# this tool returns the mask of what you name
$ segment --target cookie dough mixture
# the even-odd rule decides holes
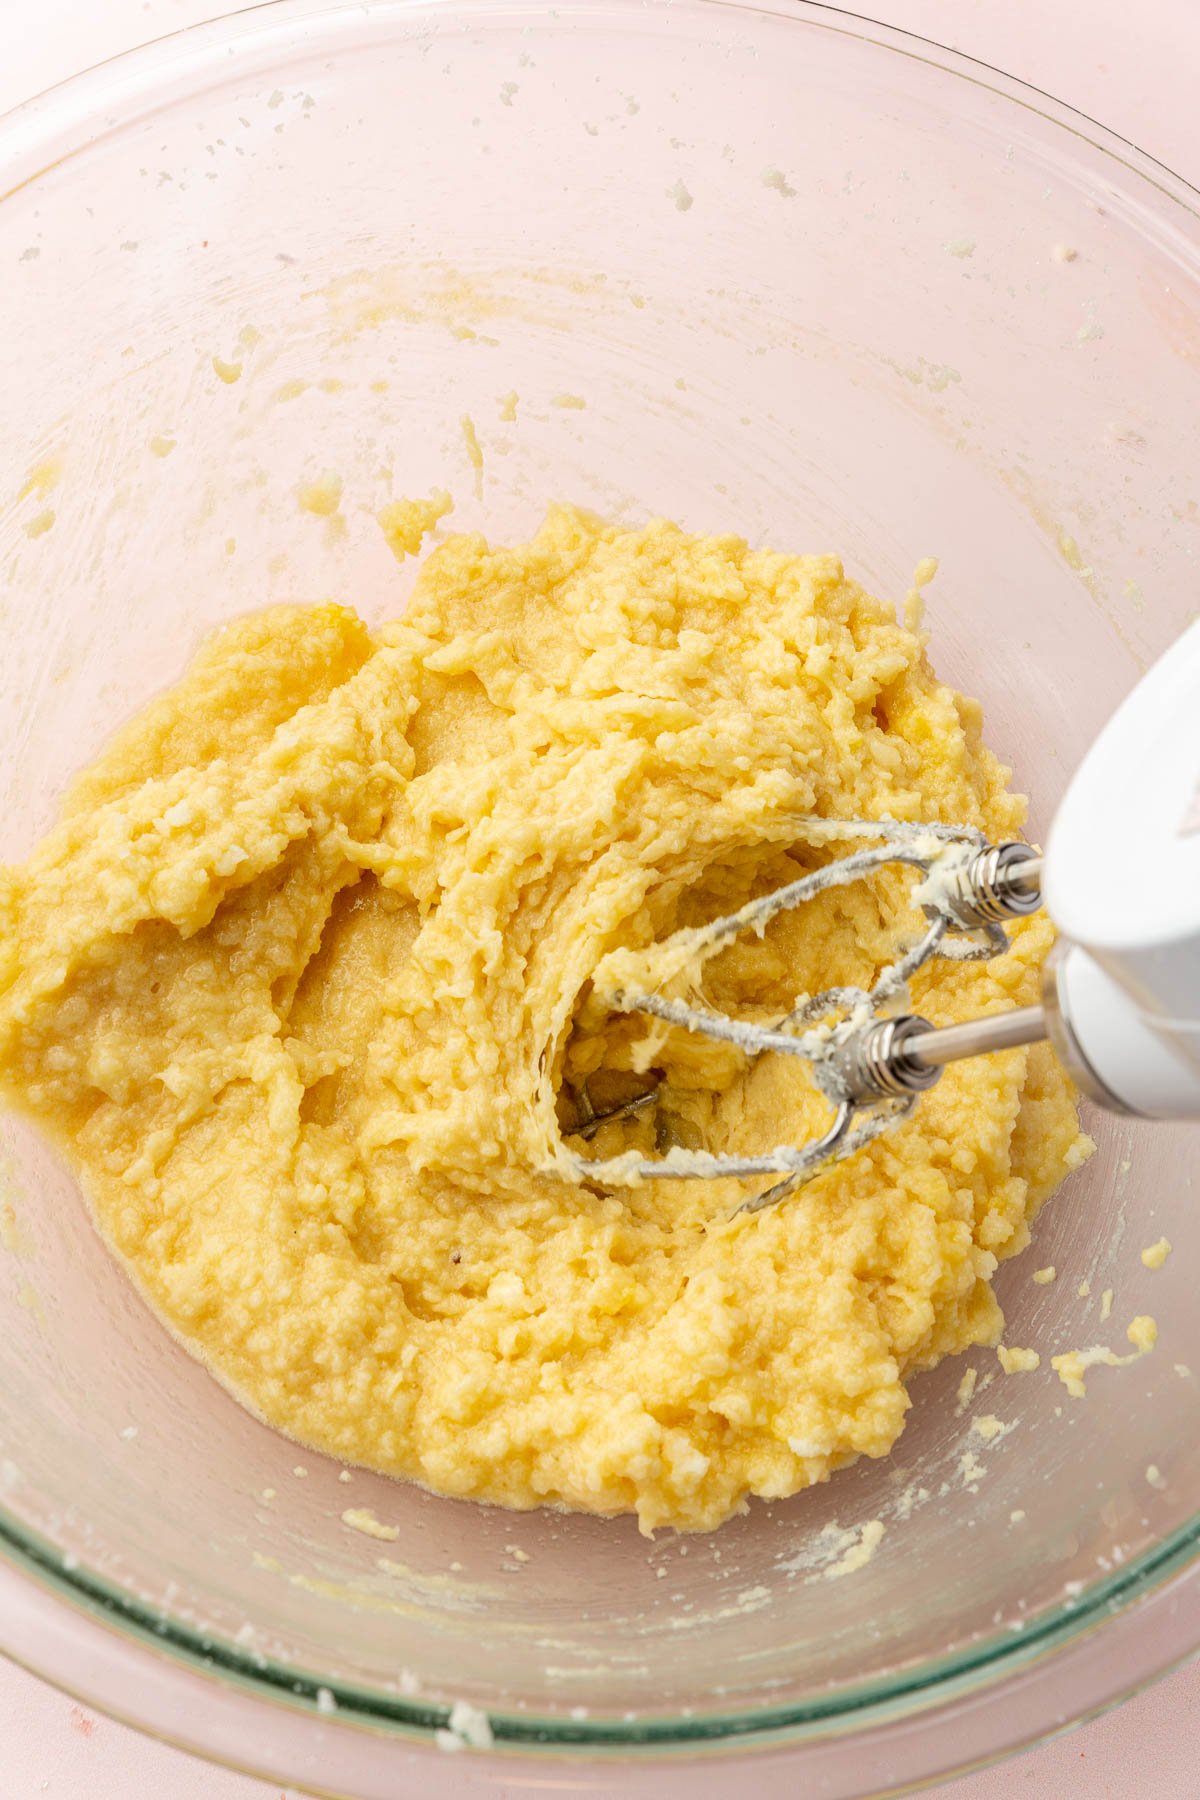
[[[980,710],[937,681],[916,638],[827,557],[753,551],[737,538],[691,538],[664,521],[628,531],[558,508],[531,542],[507,549],[459,535],[427,559],[405,619],[374,631],[338,605],[275,608],[236,622],[207,643],[180,684],[127,727],[69,794],[62,820],[24,866],[0,871],[0,1085],[60,1141],[80,1175],[102,1233],[168,1326],[257,1414],[305,1444],[459,1497],[637,1515],[643,1526],[713,1527],[753,1495],[788,1496],[859,1455],[884,1456],[903,1428],[912,1374],[1001,1331],[989,1278],[1063,1175],[1086,1153],[1068,1083],[1043,1047],[951,1067],[911,1121],[770,1210],[735,1218],[736,1185],[664,1181],[607,1191],[572,1180],[562,1142],[592,1156],[674,1145],[751,1149],[804,1140],[829,1117],[803,1066],[778,1057],[747,1066],[722,1048],[588,1006],[589,979],[603,956],[715,916],[815,865],[802,831],[807,815],[945,820],[1011,836],[1024,811],[980,737]],[[913,877],[897,873],[827,895],[707,964],[703,1000],[750,1017],[775,1017],[831,982],[867,983],[919,921],[907,901]],[[914,982],[913,1005],[937,1023],[1033,999],[1051,930],[1042,917],[1016,925],[1010,953],[984,966],[933,962]],[[571,1128],[651,1083],[654,1103],[584,1141]]]

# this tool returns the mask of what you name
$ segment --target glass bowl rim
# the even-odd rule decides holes
[[[946,1703],[993,1684],[1127,1610],[1200,1560],[1200,1509],[1184,1525],[1083,1591],[1025,1621],[1020,1632],[1003,1629],[970,1645],[888,1676],[844,1687],[835,1694],[720,1713],[617,1721],[487,1709],[496,1746],[517,1752],[698,1750],[731,1741],[802,1745],[854,1720],[864,1729]],[[507,15],[580,29],[645,13],[644,0],[595,0],[571,16],[556,18],[552,0],[373,0],[348,10],[339,0],[260,0],[103,59],[0,114],[0,203],[131,122],[111,109],[171,105],[186,97],[185,84],[232,51],[234,43],[283,51],[298,23],[320,24],[339,41],[351,31],[419,14],[486,19]],[[166,1615],[62,1553],[0,1504],[0,1555],[49,1595],[194,1670],[254,1697],[321,1714],[335,1700],[337,1722],[425,1743],[450,1720],[448,1705],[357,1687],[274,1659],[263,1660]],[[1161,195],[1200,227],[1200,191],[1125,137],[1028,82],[937,42],[821,0],[688,0],[687,10],[788,20],[872,45],[983,89],[1071,135]],[[1126,1694],[1162,1671],[1130,1668]],[[1200,234],[1190,245],[1200,266]]]

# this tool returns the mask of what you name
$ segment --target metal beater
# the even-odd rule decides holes
[[[908,1114],[949,1063],[1048,1039],[1082,1092],[1110,1110],[1157,1118],[1200,1118],[1200,629],[1194,624],[1130,695],[1088,754],[1060,808],[1045,857],[1024,842],[989,843],[974,829],[883,820],[807,821],[798,834],[804,841],[860,843],[862,847],[706,926],[678,931],[659,948],[699,964],[744,931],[762,932],[777,915],[892,864],[918,871],[913,897],[927,920],[926,930],[867,989],[831,986],[767,1028],[651,992],[609,989],[598,996],[615,1013],[641,1013],[739,1048],[748,1058],[777,1053],[805,1060],[835,1115],[826,1132],[810,1143],[742,1157],[676,1148],[657,1158],[633,1151],[599,1160],[568,1153],[579,1177],[624,1186],[646,1179],[782,1176],[738,1209],[751,1212],[776,1203],[831,1163],[852,1155]],[[1007,949],[1006,924],[1041,907],[1044,884],[1048,906],[1063,939],[1044,970],[1042,1003],[940,1028],[897,1007],[912,976],[932,957],[982,961]],[[576,1125],[575,1134],[590,1138],[603,1123],[654,1102],[649,1094]]]

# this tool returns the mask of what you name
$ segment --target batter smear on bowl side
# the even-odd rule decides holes
[[[596,1156],[677,1145],[746,1152],[819,1133],[829,1110],[803,1065],[690,1038],[657,1020],[592,1016],[588,980],[603,957],[719,915],[815,866],[796,824],[807,817],[946,821],[1009,838],[1025,811],[981,737],[980,709],[938,681],[916,636],[826,557],[754,551],[734,537],[691,537],[662,520],[631,531],[558,507],[530,542],[506,549],[457,535],[426,560],[405,619],[373,631],[339,605],[280,607],[234,622],[205,644],[182,681],[126,727],[69,792],[61,820],[24,865],[0,871],[0,1085],[59,1142],[82,1181],[101,1231],[164,1322],[250,1409],[303,1444],[449,1493],[524,1508],[545,1504],[687,1528],[712,1528],[755,1496],[788,1496],[859,1455],[884,1456],[902,1431],[910,1375],[1002,1331],[989,1281],[999,1261],[1025,1247],[1036,1210],[1087,1151],[1068,1080],[1043,1044],[957,1064],[899,1128],[760,1214],[733,1216],[746,1191],[735,1182],[655,1181],[611,1191],[570,1178],[563,1143]],[[734,943],[705,967],[706,999],[741,1016],[774,1016],[832,981],[869,985],[913,920],[911,876],[893,868]],[[1053,931],[1041,913],[1013,924],[1009,952],[987,963],[930,962],[913,981],[913,1008],[939,1024],[1034,1000]],[[597,1113],[651,1096],[585,1139],[571,1135]]]

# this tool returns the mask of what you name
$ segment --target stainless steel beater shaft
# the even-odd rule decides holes
[[[1050,1034],[1044,1007],[1033,1004],[937,1029],[919,1016],[909,1015],[875,1021],[848,1040],[834,1059],[849,1099],[859,1105],[887,1097],[914,1095],[932,1088],[948,1063],[1039,1042]]]
[[[1039,1042],[1052,1034],[1052,1026],[1043,1006],[1033,1004],[938,1029],[915,1014],[876,1020],[851,1036],[833,1058],[846,1097],[856,1105],[925,1092],[935,1084],[948,1063]],[[964,923],[996,922],[1035,911],[1041,904],[1042,857],[1025,845],[1016,842],[983,848],[968,864],[947,901]]]

